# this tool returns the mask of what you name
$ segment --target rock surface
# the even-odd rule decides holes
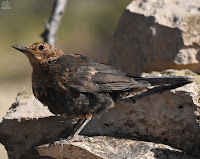
[[[152,142],[135,141],[127,139],[119,139],[111,137],[99,136],[95,136],[97,137],[91,137],[90,136],[89,141],[68,143],[63,145],[60,141],[54,145],[43,145],[37,148],[37,149],[41,156],[49,156],[58,159],[68,158],[71,159],[127,159],[155,159],[159,158],[174,159],[178,158],[183,159],[195,159],[195,157],[192,157],[187,155],[183,152],[179,150],[163,144],[152,143]]]
[[[195,78],[195,82],[176,89],[159,94],[155,94],[148,96],[136,101],[136,103],[128,102],[117,103],[115,107],[107,112],[104,113],[100,116],[95,118],[83,129],[82,134],[88,136],[112,136],[116,138],[120,138],[145,141],[149,141],[166,144],[178,149],[189,154],[198,156],[200,153],[200,133],[199,120],[200,114],[198,98],[200,78],[199,76],[187,70],[179,71],[169,70],[162,73],[154,72],[149,75],[187,75]],[[63,135],[63,131],[67,137],[75,121],[76,120],[68,118],[64,118],[60,116],[55,116],[45,107],[33,97],[32,93],[28,92],[25,92],[18,95],[16,102],[12,106],[0,125],[0,142],[6,147],[10,159],[19,159],[24,158],[35,159],[50,158],[48,157],[41,157],[34,147],[53,142]],[[89,147],[86,154],[92,154],[89,151],[90,147]],[[100,147],[103,142],[99,142]],[[150,74],[142,74],[146,76]]]
[[[194,0],[190,1],[186,0],[133,0],[127,7],[122,16],[114,35],[109,62],[112,65],[130,74],[137,76],[143,72],[158,71],[162,71],[169,68],[180,69],[189,69],[196,73],[200,73],[200,26],[199,28],[200,20],[200,0]]]

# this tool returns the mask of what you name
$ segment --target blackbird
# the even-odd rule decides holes
[[[51,45],[44,42],[39,42],[27,47],[17,45],[11,46],[14,48],[24,53],[28,58],[33,68],[32,77],[32,88],[34,96],[42,103],[47,106],[52,113],[68,117],[78,118],[79,119],[75,125],[70,135],[67,140],[74,141],[79,137],[79,133],[92,118],[93,116],[113,107],[114,107],[116,101],[131,99],[134,101],[142,97],[153,93],[157,93],[176,88],[192,82],[192,78],[171,76],[167,77],[131,77],[109,65],[96,62],[85,56],[78,54],[69,54],[65,55],[61,50]]]

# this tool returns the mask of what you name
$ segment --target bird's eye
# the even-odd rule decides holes
[[[40,52],[41,51],[45,49],[45,46],[44,45],[40,45],[39,48]]]

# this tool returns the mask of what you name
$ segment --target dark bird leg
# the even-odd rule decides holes
[[[85,138],[79,135],[79,134],[86,125],[92,118],[87,118],[89,119],[79,119],[73,128],[71,132],[71,134],[67,139],[67,141],[81,141]]]

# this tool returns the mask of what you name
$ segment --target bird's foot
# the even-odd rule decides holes
[[[69,142],[82,142],[90,140],[89,139],[89,137],[81,135],[71,135],[64,141]]]
[[[53,145],[61,144],[61,148],[63,149],[63,145],[69,143],[75,142],[79,142],[90,141],[89,137],[81,135],[71,135],[66,139],[61,139],[59,140],[54,142],[53,144],[51,142],[51,145]]]
[[[89,137],[81,135],[73,135],[75,136],[71,135],[66,139],[61,141],[62,143],[61,142],[61,147],[63,150],[63,145],[67,143],[76,142],[80,142],[89,141]]]

